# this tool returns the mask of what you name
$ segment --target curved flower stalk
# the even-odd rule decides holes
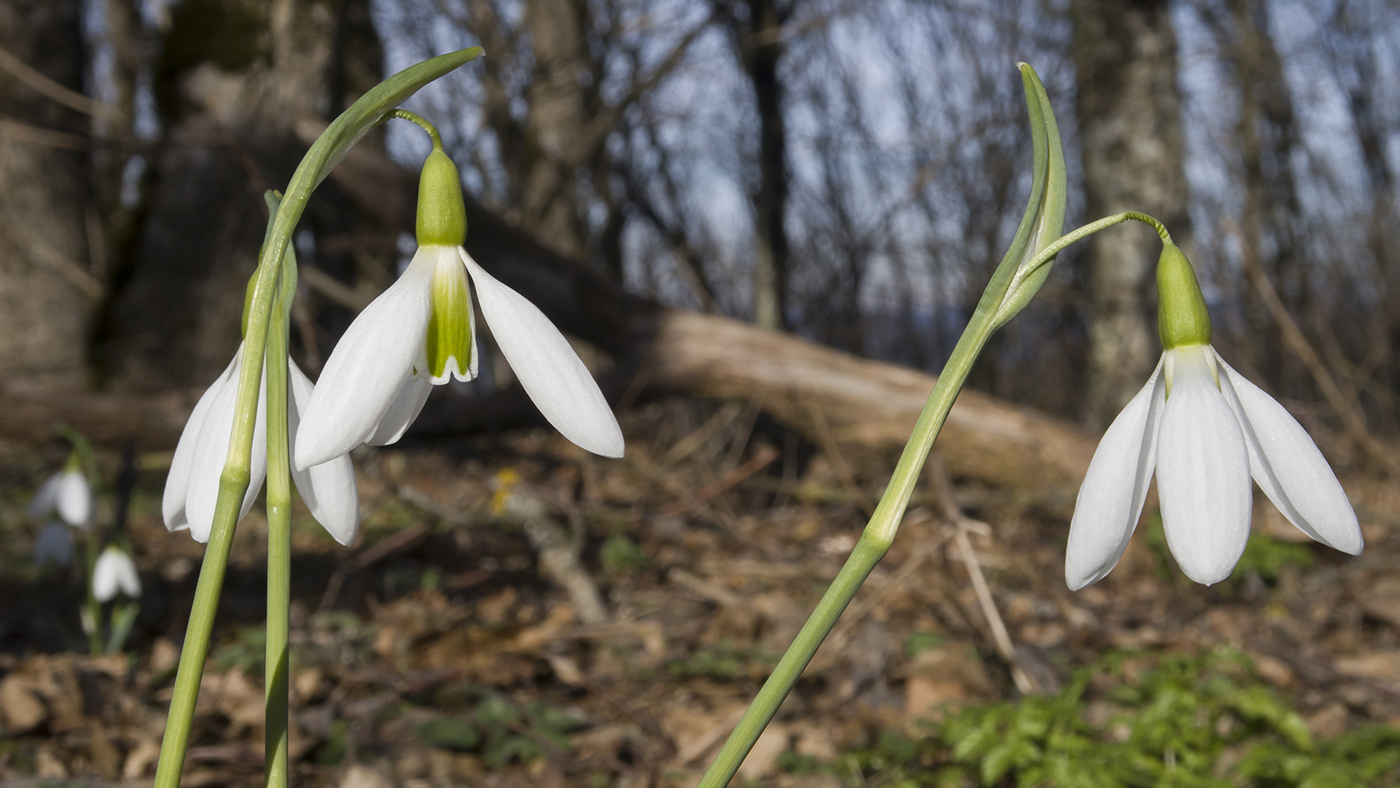
[[[28,514],[32,519],[41,520],[54,514],[73,527],[86,530],[92,526],[94,514],[92,490],[80,466],[75,452],[64,469],[47,479],[38,489],[28,508]]]
[[[229,366],[202,395],[185,426],[173,457],[162,502],[162,513],[168,531],[189,530],[194,540],[207,543],[213,522],[221,474],[227,458],[237,396],[237,388],[245,347],[241,343]],[[350,545],[358,530],[358,501],[354,471],[348,457],[342,456],[306,469],[293,471],[293,481],[312,515],[341,544]],[[250,481],[239,512],[239,520],[248,513],[261,488],[267,471],[266,413],[264,407],[258,407],[250,466]],[[290,390],[288,414],[291,440],[294,448],[299,414],[311,398],[313,385],[292,361],[288,361]],[[267,401],[265,380],[259,394],[260,403]]]
[[[98,558],[92,571],[91,592],[95,600],[100,603],[112,601],[120,593],[131,599],[139,598],[141,591],[140,579],[133,561],[128,553],[115,545],[109,545]]]
[[[459,174],[434,137],[435,148],[425,163],[420,184],[417,236],[420,247],[402,276],[357,317],[331,354],[305,409],[293,449],[294,467],[307,468],[342,456],[361,443],[383,445],[395,443],[419,414],[433,386],[456,380],[470,380],[478,373],[474,318],[469,283],[474,284],[482,314],[520,383],[547,420],[569,440],[592,453],[620,458],[625,447],[619,426],[598,386],[560,332],[532,303],[484,271],[461,247],[467,230]]]
[[[204,395],[208,402],[182,435],[185,452],[174,461],[163,508],[168,526],[202,530],[208,540],[174,684],[154,784],[158,788],[179,788],[206,659],[236,522],[247,509],[247,491],[263,485],[271,452],[272,479],[269,485],[269,554],[267,666],[266,782],[267,786],[287,786],[287,611],[290,564],[288,456],[296,430],[293,422],[310,396],[310,383],[291,365],[284,371],[286,328],[283,295],[290,299],[290,239],[312,191],[360,138],[393,115],[395,107],[424,86],[481,54],[478,46],[413,65],[370,89],[330,124],[302,159],[281,197],[269,195],[275,205],[245,306],[245,343],[254,358],[273,357],[270,383],[266,363],[241,365],[242,348],[221,380]],[[353,471],[347,460],[320,471],[316,462],[294,480],[317,517],[340,542],[353,539],[357,510]],[[211,518],[200,487],[202,478],[218,479]],[[222,464],[204,462],[206,441],[222,449]],[[256,439],[257,423],[265,421],[262,430],[272,436],[271,442]],[[277,401],[269,416],[267,404],[267,393]],[[224,389],[231,390],[232,408],[225,403]],[[252,473],[256,453],[260,471]],[[218,423],[222,436],[209,425]]]
[[[1066,562],[1066,583],[1076,590],[1102,579],[1119,561],[1134,530],[1155,472],[1167,543],[1183,572],[1197,583],[1212,584],[1227,578],[1242,555],[1249,534],[1252,504],[1251,477],[1290,522],[1314,540],[1349,554],[1359,554],[1364,544],[1358,521],[1341,485],[1313,441],[1280,404],[1225,363],[1210,344],[1210,320],[1190,263],[1177,247],[1167,243],[1158,264],[1159,330],[1165,350],[1155,372],[1105,432],[1080,491],[1070,530]]]

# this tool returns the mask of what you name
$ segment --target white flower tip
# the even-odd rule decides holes
[[[1352,555],[1360,555],[1364,548],[1364,538],[1353,512],[1352,517],[1353,527],[1349,530],[1345,530],[1340,534],[1333,535],[1327,544],[1337,550]]]
[[[293,463],[297,471],[304,471],[329,461],[348,452],[350,447],[338,452],[339,446],[333,444],[325,431],[308,430],[304,423],[295,436],[293,451]]]
[[[1078,591],[1095,583],[1107,576],[1112,566],[1105,568],[1101,566],[1087,567],[1083,565],[1083,559],[1072,553],[1067,553],[1065,572],[1065,579],[1067,587],[1072,591]]]
[[[1221,543],[1186,545],[1181,544],[1181,539],[1174,539],[1168,529],[1168,546],[1182,573],[1195,583],[1208,586],[1213,585],[1230,577],[1243,554],[1245,540],[1238,540],[1237,545]]]
[[[293,437],[294,445],[292,451],[292,459],[293,469],[297,471],[304,472],[311,466],[308,461],[311,456],[311,450],[306,448],[309,441],[305,440],[299,432]]]
[[[1222,554],[1214,553],[1205,555],[1194,555],[1183,560],[1182,556],[1177,556],[1178,565],[1187,577],[1198,584],[1209,586],[1225,580],[1230,576],[1239,560],[1238,556],[1231,558]]]
[[[600,425],[598,435],[588,441],[589,445],[578,444],[583,448],[597,455],[618,460],[623,457],[625,452],[625,442],[620,429],[614,419],[611,424]]]

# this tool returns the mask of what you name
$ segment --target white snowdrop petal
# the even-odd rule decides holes
[[[548,421],[568,439],[586,450],[606,457],[621,457],[624,450],[622,434],[610,407],[589,372],[557,328],[528,300],[492,277],[461,250],[463,261],[475,286],[484,320],[490,327],[497,344],[526,392]]]
[[[191,464],[191,473],[186,508],[186,517],[192,537],[198,542],[206,543],[210,536],[217,503],[220,480],[227,461],[238,391],[238,382],[244,350],[241,345],[228,378],[215,394],[201,427]],[[266,379],[264,374],[259,392],[250,461],[249,483],[238,517],[239,521],[247,514],[261,489],[266,473],[266,419],[265,415]]]
[[[1184,573],[1196,582],[1209,585],[1227,579],[1242,554],[1249,535],[1252,500],[1248,453],[1239,423],[1212,375],[1205,345],[1168,350],[1175,355],[1175,373],[1171,393],[1165,403],[1158,443],[1157,478],[1166,542]]]
[[[380,421],[375,432],[364,442],[373,446],[390,445],[397,442],[420,414],[434,386],[431,380],[416,375],[409,378],[402,386]]]
[[[293,479],[298,491],[314,518],[340,543],[348,546],[353,541],[358,529],[358,498],[355,474],[349,455],[343,454],[327,462],[302,470],[292,469]],[[290,363],[289,386],[292,405],[288,413],[288,428],[294,452],[300,412],[313,394],[313,385],[294,363]]]
[[[55,491],[55,504],[59,515],[69,525],[80,528],[87,528],[92,524],[93,512],[93,498],[91,488],[82,472],[78,470],[65,470],[60,474]]]
[[[359,314],[341,338],[327,362],[302,415],[293,459],[295,467],[305,469],[345,454],[374,435],[423,351],[430,305],[431,279],[435,258],[421,247],[401,277]]]
[[[1157,435],[1161,416],[1165,384],[1161,376],[1161,361],[1146,384],[1123,409],[1105,433],[1097,448],[1078,495],[1069,533],[1065,569],[1066,583],[1070,589],[1077,590],[1098,581],[1108,574],[1121,558],[1136,527],[1155,468]]]
[[[141,594],[141,583],[134,563],[128,555],[121,553],[123,561],[119,566],[118,584],[122,591],[129,597],[133,599],[138,598]]]
[[[115,546],[109,546],[102,553],[94,565],[92,579],[92,594],[98,602],[105,603],[115,599],[119,591],[132,599],[139,597],[141,592],[140,580],[133,561],[128,554]]]
[[[110,553],[104,551],[94,565],[91,589],[94,597],[98,602],[105,603],[115,598],[117,591],[117,585],[116,568],[112,562]]]
[[[1354,556],[1362,551],[1363,541],[1357,517],[1338,479],[1314,442],[1298,422],[1274,399],[1220,360],[1225,374],[1221,376],[1222,389],[1241,425],[1248,449],[1252,476],[1266,495],[1289,521],[1313,539]]]
[[[235,372],[242,350],[241,346],[231,362],[209,388],[201,395],[183,429],[174,453],[163,494],[162,507],[163,521],[170,532],[189,528],[186,512],[186,508],[194,455],[203,424],[217,395]]]

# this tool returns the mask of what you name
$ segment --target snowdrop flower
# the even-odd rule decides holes
[[[231,363],[197,402],[177,444],[163,496],[162,513],[168,531],[189,530],[194,540],[207,543],[212,528],[220,479],[228,454],[244,347],[241,343]],[[350,545],[358,530],[358,501],[354,471],[348,457],[340,457],[304,470],[293,470],[293,482],[314,518],[341,544]],[[263,484],[267,471],[266,403],[266,379],[264,375],[254,431],[249,484],[238,517],[246,516]],[[299,417],[312,395],[312,384],[294,363],[289,360],[288,426],[291,448],[295,452]]]
[[[39,488],[28,509],[28,514],[32,519],[41,520],[55,513],[65,522],[76,528],[86,529],[91,526],[93,518],[93,495],[76,455],[71,456],[63,470],[47,479]]]
[[[568,439],[588,451],[608,457],[621,457],[624,449],[622,434],[604,396],[564,337],[534,305],[482,269],[462,248],[467,227],[458,169],[439,147],[426,160],[420,183],[417,234],[419,248],[403,275],[356,318],[329,358],[303,414],[293,456],[295,467],[305,468],[340,457],[359,444],[383,445],[395,443],[419,414],[433,385],[476,377],[478,361],[469,281],[474,284],[482,314],[521,385],[548,421]]]
[[[61,522],[53,521],[44,526],[35,537],[32,560],[37,567],[50,563],[66,568],[72,563],[74,550],[70,527]]]
[[[1359,554],[1364,546],[1358,521],[1344,491],[1322,454],[1297,421],[1276,401],[1227,365],[1211,345],[1210,318],[1190,263],[1175,245],[1167,244],[1158,263],[1159,327],[1164,353],[1153,375],[1108,428],[1096,452],[1078,496],[1067,547],[1066,582],[1075,591],[1103,578],[1120,559],[1133,532],[1155,471],[1166,540],[1183,573],[1200,584],[1212,584],[1227,578],[1243,553],[1250,529],[1252,501],[1251,477],[1291,523],[1315,540],[1349,554]]]
[[[123,550],[115,545],[108,545],[94,564],[91,587],[93,596],[100,604],[114,600],[119,592],[132,599],[138,598],[141,593],[141,585],[136,568],[130,556]]]

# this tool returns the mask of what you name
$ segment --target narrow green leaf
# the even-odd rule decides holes
[[[1062,144],[1049,98],[1039,77],[1029,65],[1020,65],[1026,98],[1034,151],[1032,188],[1027,208],[1009,249],[995,273],[979,307],[995,308],[994,328],[999,328],[1025,307],[1039,290],[1051,268],[1051,262],[1047,261],[1033,268],[1029,265],[1038,253],[1060,237],[1063,226],[1067,183]]]

